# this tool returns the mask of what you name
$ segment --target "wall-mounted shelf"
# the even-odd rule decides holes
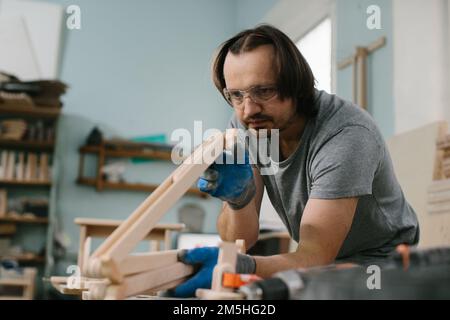
[[[80,153],[85,154],[99,154],[103,152],[105,157],[128,158],[138,158],[145,159],[162,160],[166,161],[171,160],[171,153],[166,151],[148,150],[136,151],[138,150],[118,150],[103,148],[99,146],[85,146],[80,148]]]
[[[57,119],[60,114],[60,109],[52,107],[35,107],[15,105],[0,104],[0,115],[13,116],[18,116],[23,117],[34,118]]]
[[[97,191],[110,190],[138,191],[145,192],[153,192],[159,185],[153,184],[122,182],[110,182],[105,180],[102,175],[102,168],[105,164],[107,158],[124,158],[147,159],[167,161],[171,160],[171,147],[166,145],[161,146],[154,144],[129,142],[120,140],[105,140],[101,145],[95,146],[82,146],[79,150],[80,155],[79,168],[77,183],[84,185],[92,186],[96,187]],[[97,156],[97,172],[95,177],[84,177],[84,156],[90,154]],[[186,193],[206,199],[208,195],[194,188],[192,188]]]
[[[104,181],[102,184],[103,189],[115,190],[132,191],[152,192],[159,186],[154,184],[130,183],[123,183],[125,182],[116,183]],[[96,187],[97,183],[96,179],[92,178],[82,178],[77,180],[77,183],[81,184]],[[208,195],[194,188],[192,188],[186,193],[204,198]]]
[[[54,143],[53,141],[49,142],[43,141],[44,142],[38,141],[32,141],[18,140],[4,139],[0,138],[0,148],[4,149],[21,150],[45,151],[52,151],[54,148]]]
[[[26,180],[0,180],[0,186],[21,187],[51,187],[52,184],[51,181],[47,181],[31,180],[32,181]]]
[[[0,222],[6,222],[21,223],[40,224],[47,224],[48,222],[48,218],[44,217],[38,217],[18,216],[11,216],[5,215],[7,216],[0,217]]]

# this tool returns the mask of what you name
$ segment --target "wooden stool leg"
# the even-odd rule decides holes
[[[89,258],[91,250],[91,237],[87,237],[84,244],[84,251],[83,253],[84,255],[82,259],[82,265],[79,265],[81,273],[81,275],[85,276],[85,272],[87,268],[87,265]]]
[[[77,263],[81,270],[81,274],[84,274],[84,270],[83,267],[85,263],[84,259],[85,257],[85,243],[87,235],[87,227],[85,226],[80,226],[80,233],[79,246],[78,259]]]
[[[169,230],[165,230],[164,239],[164,250],[171,250],[172,248],[171,242],[172,238],[171,239],[172,232]]]

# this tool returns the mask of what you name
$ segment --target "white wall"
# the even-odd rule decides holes
[[[434,121],[444,119],[450,122],[450,105],[448,101],[449,96],[448,91],[449,87],[448,70],[448,17],[447,0],[393,0],[394,68],[394,80],[395,132],[398,133],[413,129]]]

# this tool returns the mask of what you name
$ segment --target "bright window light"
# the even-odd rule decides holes
[[[331,42],[332,38],[331,19],[327,18],[301,38],[296,44],[302,54],[308,62],[316,79],[316,88],[331,93]]]

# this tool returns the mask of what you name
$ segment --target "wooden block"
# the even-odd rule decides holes
[[[214,291],[227,291],[231,292],[232,289],[223,287],[222,284],[223,273],[227,272],[230,273],[235,273],[236,265],[237,260],[238,248],[236,244],[232,242],[222,242],[220,245],[220,249],[219,253],[218,262],[213,271],[213,276],[211,289]]]
[[[220,250],[217,264],[214,269],[213,273],[213,277],[211,290],[207,289],[196,289],[196,296],[201,299],[212,300],[220,299],[221,300],[237,300],[245,298],[242,294],[234,292],[233,288],[227,288],[222,286],[223,273],[235,273],[236,271],[237,253],[245,253],[245,241],[238,239],[235,243],[227,242],[222,242],[220,245]]]

